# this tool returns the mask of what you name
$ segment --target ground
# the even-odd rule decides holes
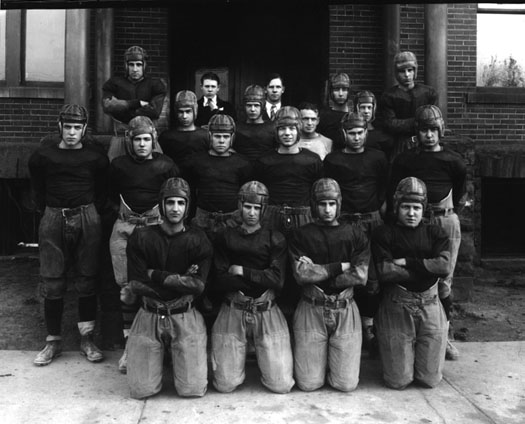
[[[525,275],[515,272],[490,271],[478,269],[475,276],[475,281],[469,302],[456,302],[454,306],[454,331],[456,339],[464,341],[525,341]],[[0,301],[2,306],[0,310],[0,350],[38,350],[43,346],[46,334],[43,317],[43,304],[39,291],[39,267],[37,255],[27,254],[14,257],[0,257]],[[76,328],[76,304],[74,291],[71,286],[67,293],[65,312],[63,321],[64,333],[64,349],[69,350],[77,350],[79,338]]]

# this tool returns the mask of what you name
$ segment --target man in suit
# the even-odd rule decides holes
[[[220,80],[218,75],[212,72],[205,72],[201,78],[201,89],[203,96],[198,101],[198,113],[194,124],[201,127],[207,124],[212,116],[219,113],[228,115],[237,120],[235,110],[232,104],[219,98],[218,94],[220,90]]]
[[[265,107],[263,113],[263,120],[266,121],[270,120],[274,120],[277,113],[282,107],[282,96],[285,90],[284,81],[280,74],[273,73],[268,76],[267,80],[267,84],[265,88],[266,96],[266,102]]]

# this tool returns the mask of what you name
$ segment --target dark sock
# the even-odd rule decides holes
[[[95,321],[96,317],[97,307],[97,299],[96,295],[85,297],[80,297],[78,300],[78,306],[79,322]]]
[[[57,336],[61,334],[61,322],[63,313],[64,305],[64,299],[47,299],[47,297],[44,301],[44,313],[47,331],[49,335]]]

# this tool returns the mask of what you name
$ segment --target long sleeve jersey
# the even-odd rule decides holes
[[[201,208],[209,212],[231,212],[237,209],[237,197],[240,186],[252,178],[252,165],[247,159],[237,153],[232,152],[231,156],[213,156],[207,152],[195,154],[187,160],[185,169],[183,169],[183,175],[188,181],[196,196],[196,205]]]
[[[138,161],[129,155],[124,155],[116,158],[111,162],[110,169],[110,198],[115,205],[119,205],[119,198],[121,194],[124,200],[131,210],[137,213],[143,213],[153,208],[158,202],[158,197],[159,191],[163,183],[169,178],[179,176],[179,170],[170,158],[163,154],[157,152],[153,152],[153,158],[149,160]]]
[[[355,154],[342,151],[333,152],[326,157],[323,164],[324,172],[325,176],[335,179],[339,183],[342,194],[342,211],[349,213],[365,213],[379,210],[385,199],[387,186],[388,164],[385,154],[378,150],[365,148],[364,152]]]
[[[411,176],[421,179],[427,185],[427,194],[429,203],[438,203],[448,195],[451,189],[454,207],[458,207],[461,199],[465,192],[466,174],[466,166],[461,156],[457,153],[443,146],[442,151],[430,152],[419,149],[406,151],[397,156],[392,165],[389,194],[391,198],[400,180],[406,177]]]
[[[438,277],[446,277],[450,269],[450,261],[449,240],[447,235],[442,228],[436,225],[421,224],[415,228],[407,227],[396,224],[377,227],[372,234],[372,252],[376,263],[378,278],[381,285],[396,283],[410,291],[419,292],[427,290],[436,282]],[[394,259],[406,258],[406,266],[400,266],[393,263]]]
[[[335,151],[343,149],[345,145],[345,141],[341,127],[341,121],[346,112],[329,109],[321,109],[319,116],[319,123],[316,131],[333,141],[332,151]],[[349,104],[349,111],[353,110],[353,104]]]
[[[273,121],[266,121],[266,122],[259,124],[240,123],[237,127],[233,148],[239,153],[243,155],[253,162],[263,155],[277,147],[275,139],[275,129]]]
[[[61,149],[57,144],[37,149],[31,156],[28,163],[32,185],[34,192],[38,209],[43,210],[45,206],[61,208],[73,208],[83,205],[94,203],[99,210],[104,204],[107,197],[108,158],[97,149],[89,146],[84,146],[79,149]]]
[[[134,281],[146,288],[137,293],[162,301],[170,301],[185,295],[199,295],[204,289],[211,264],[213,252],[211,244],[203,231],[193,228],[188,228],[184,231],[169,236],[159,224],[135,229],[128,241],[127,250],[128,277],[132,288],[136,287]],[[186,273],[191,265],[198,265],[197,273]],[[149,269],[153,270],[151,277],[147,277]]]
[[[132,81],[127,78],[119,76],[115,76],[106,81],[102,87],[103,93],[103,111],[119,121],[127,124],[131,119],[137,116],[146,116],[153,120],[158,119],[162,110],[163,104],[167,91],[165,84],[158,78],[145,77],[139,81]],[[148,102],[149,104],[145,106],[141,106],[140,101]],[[118,101],[109,101],[113,97]]]
[[[216,273],[213,285],[213,290],[220,293],[226,293],[241,290],[245,295],[256,298],[260,296],[268,289],[273,289],[277,292],[282,289],[284,282],[284,274],[287,255],[287,247],[285,238],[281,233],[267,229],[260,229],[252,233],[248,233],[241,227],[227,228],[220,232],[214,242],[214,266]],[[227,271],[231,265],[239,265],[243,267],[243,276],[232,275]]]
[[[396,136],[409,137],[414,135],[414,123],[415,113],[418,107],[429,104],[433,105],[437,105],[438,101],[438,95],[433,87],[422,84],[416,83],[414,87],[408,91],[404,90],[397,85],[385,91],[381,97],[378,107],[377,116],[377,123],[389,133]]]
[[[289,249],[294,277],[299,285],[315,284],[327,294],[339,293],[347,288],[366,284],[369,260],[370,256],[369,243],[364,233],[356,226],[345,224],[334,226],[328,226],[315,223],[310,223],[294,230],[289,241]],[[306,256],[312,260],[313,264],[306,264],[299,261],[300,256]],[[352,265],[349,270],[342,272],[342,262],[348,262]]]
[[[201,128],[197,128],[193,131],[183,131],[175,129],[165,130],[159,137],[159,143],[164,153],[169,157],[181,168],[185,167],[186,160],[194,154],[207,152],[209,147],[209,140],[208,131]]]
[[[317,154],[302,148],[298,154],[282,154],[274,150],[260,157],[255,164],[255,178],[267,186],[270,194],[269,204],[273,205],[281,205],[285,204],[292,207],[305,206],[309,206],[311,185],[318,179],[322,177],[322,162]]]

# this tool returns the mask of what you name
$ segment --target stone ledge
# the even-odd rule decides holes
[[[521,271],[525,271],[525,258],[517,257],[494,257],[490,258],[481,258],[481,264],[482,268],[493,270],[498,270]]]

